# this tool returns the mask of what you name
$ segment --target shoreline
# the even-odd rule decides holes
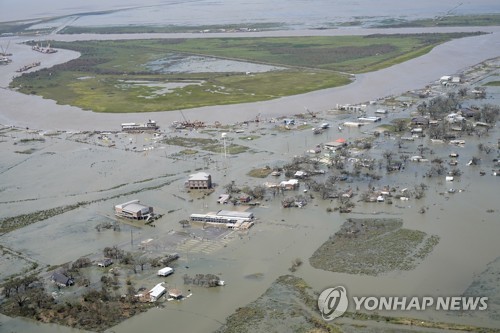
[[[331,110],[336,104],[357,104],[422,88],[444,75],[455,74],[477,64],[500,55],[496,46],[500,44],[500,27],[461,27],[451,28],[361,29],[308,30],[259,32],[245,33],[171,34],[83,35],[48,35],[46,39],[62,41],[160,38],[196,38],[296,36],[313,35],[321,36],[346,35],[365,35],[377,33],[412,33],[486,30],[489,34],[453,40],[438,46],[425,55],[397,65],[377,71],[355,76],[355,81],[349,85],[321,90],[299,95],[290,96],[268,101],[220,106],[212,106],[181,110],[190,119],[212,123],[223,119],[229,123],[245,121],[253,118],[260,113],[263,119],[302,113],[304,106],[316,112]],[[76,52],[61,50],[56,57],[35,52],[25,45],[15,44],[13,62],[9,65],[0,67],[1,81],[0,97],[4,102],[3,112],[0,116],[0,123],[9,126],[34,128],[42,130],[111,130],[118,129],[121,122],[140,122],[147,118],[155,119],[162,128],[168,127],[173,121],[181,120],[181,115],[176,111],[119,114],[97,113],[66,105],[58,105],[55,101],[36,96],[25,95],[9,89],[8,85],[12,76],[21,63],[30,63],[36,61],[42,61],[40,68],[49,68],[57,64],[66,62],[79,56]],[[20,38],[11,38],[15,42],[21,42]],[[37,111],[32,111],[35,104]]]

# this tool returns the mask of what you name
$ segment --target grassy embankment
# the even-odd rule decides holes
[[[394,27],[398,28],[409,27],[446,27],[469,26],[495,26],[500,25],[500,14],[484,14],[482,15],[473,15],[461,16],[457,15],[453,16],[445,16],[409,21],[399,22],[387,21],[380,24],[383,27]]]
[[[97,112],[141,112],[164,111],[215,105],[233,104],[260,101],[343,85],[350,82],[350,76],[342,73],[357,73],[370,71],[389,66],[427,52],[435,46],[451,39],[471,35],[458,33],[452,34],[386,35],[362,36],[316,37],[183,39],[116,41],[94,41],[69,43],[53,42],[53,46],[77,51],[83,54],[80,58],[51,68],[25,74],[15,79],[11,85],[23,93],[40,95],[63,104],[72,105]],[[193,55],[214,57],[280,66],[283,70],[260,73],[185,73],[166,74],[153,71],[146,66],[149,62],[166,58],[173,54],[189,57]],[[180,83],[185,86],[171,89],[169,93],[164,93],[165,85]]]
[[[281,23],[251,23],[249,24],[234,24],[212,25],[191,25],[187,26],[177,25],[155,26],[142,26],[138,25],[116,26],[93,27],[73,26],[67,26],[58,33],[63,34],[87,34],[91,33],[100,34],[120,34],[143,33],[185,33],[208,32],[231,32],[238,31],[257,30],[261,31],[266,30],[272,30],[283,29],[284,25]]]

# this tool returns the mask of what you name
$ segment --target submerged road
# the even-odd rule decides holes
[[[239,33],[217,33],[201,34],[185,33],[173,34],[59,35],[50,35],[50,39],[61,41],[171,38],[267,37],[282,36],[326,36],[384,34],[401,34],[470,31],[485,31],[489,34],[452,40],[435,48],[428,54],[388,68],[366,74],[356,75],[356,80],[349,85],[261,102],[231,105],[205,107],[183,110],[184,115],[191,120],[200,120],[210,124],[217,120],[226,123],[231,123],[254,119],[259,112],[262,119],[305,112],[304,107],[314,111],[324,111],[334,108],[336,104],[356,104],[421,88],[445,75],[453,75],[483,61],[500,56],[500,27],[460,27],[456,28],[363,29],[307,30],[274,31]],[[64,105],[57,105],[53,100],[46,100],[38,96],[21,94],[8,88],[8,84],[13,76],[19,74],[14,71],[23,64],[38,61],[42,62],[41,68],[66,62],[79,56],[76,52],[62,50],[57,53],[49,55],[34,52],[26,45],[17,44],[27,39],[12,38],[11,51],[14,55],[12,64],[0,67],[0,124],[47,130],[119,130],[122,122],[142,122],[148,119],[153,119],[164,128],[176,120],[182,120],[182,116],[175,111],[147,113],[107,114],[82,110],[78,108]]]

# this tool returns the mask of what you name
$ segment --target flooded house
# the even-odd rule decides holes
[[[74,279],[71,277],[69,277],[64,274],[60,272],[54,272],[51,277],[51,281],[55,284],[60,287],[66,287],[70,286],[74,284]]]
[[[156,302],[162,296],[166,293],[166,289],[163,282],[161,282],[154,286],[147,294],[147,298],[149,298],[149,301],[152,302]]]
[[[217,200],[217,203],[222,204],[227,204],[231,197],[229,194],[223,194],[219,195],[219,196]]]
[[[304,178],[308,175],[305,171],[299,170],[300,171],[296,171],[294,175],[295,178]]]
[[[110,258],[102,258],[104,259],[100,260],[97,262],[97,266],[104,268],[109,266],[113,264],[113,260]]]
[[[141,204],[139,200],[133,200],[128,202],[121,204],[115,206],[115,216],[131,219],[142,220],[148,220],[154,217],[153,207],[148,206]]]
[[[294,190],[298,188],[299,186],[299,181],[296,179],[289,179],[291,180],[283,181],[278,185],[285,190]]]
[[[187,183],[187,187],[190,189],[208,189],[212,188],[212,178],[210,174],[205,172],[198,172],[200,173],[193,174],[189,176]]]
[[[347,143],[345,139],[339,139],[334,141],[325,143],[324,145],[325,149],[336,150],[341,148],[347,146]]]
[[[417,126],[428,126],[430,122],[430,120],[428,118],[424,117],[415,117],[411,119],[411,124]]]
[[[253,197],[248,194],[244,193],[240,193],[237,197],[237,201],[241,203],[247,203],[251,201]]]
[[[179,300],[183,298],[183,295],[181,290],[174,288],[170,289],[169,288],[168,293],[169,299],[175,300]]]

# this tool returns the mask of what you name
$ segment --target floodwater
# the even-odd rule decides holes
[[[484,156],[486,176],[479,176],[479,168],[464,165],[471,156],[477,154],[478,139],[468,139],[463,149],[446,145],[431,146],[436,154],[445,156],[454,149],[460,152],[460,167],[464,173],[452,186],[464,192],[443,195],[451,185],[440,179],[422,179],[425,167],[409,165],[409,171],[382,179],[378,184],[397,184],[404,188],[423,181],[430,186],[423,200],[392,204],[358,203],[352,216],[403,217],[405,227],[441,236],[440,242],[430,256],[413,271],[393,272],[377,277],[355,276],[312,269],[306,260],[347,219],[346,215],[325,212],[336,203],[315,200],[303,209],[281,209],[278,197],[252,210],[260,221],[247,233],[228,233],[219,246],[205,247],[202,240],[192,247],[179,245],[181,257],[175,273],[167,282],[185,291],[190,288],[194,296],[179,303],[171,302],[135,317],[109,330],[124,333],[142,331],[161,332],[168,328],[184,332],[209,332],[219,327],[234,310],[254,300],[279,276],[287,273],[293,259],[300,258],[305,262],[296,273],[317,290],[343,284],[352,295],[460,295],[500,252],[498,216],[498,177],[492,177],[488,157]],[[118,245],[128,249],[142,241],[151,238],[167,247],[159,241],[173,230],[181,230],[178,221],[195,212],[213,211],[221,208],[214,202],[222,187],[206,199],[196,199],[182,189],[186,176],[207,163],[201,158],[175,156],[182,148],[156,144],[152,150],[140,150],[152,145],[152,138],[142,135],[129,135],[113,138],[118,146],[137,146],[136,152],[98,146],[91,142],[75,142],[69,133],[46,137],[46,141],[14,145],[20,138],[38,138],[38,134],[15,130],[2,132],[0,170],[0,218],[83,201],[94,202],[81,208],[29,226],[0,237],[2,244],[47,265],[61,264],[85,255],[99,253],[104,246]],[[221,187],[234,179],[238,185],[256,186],[263,180],[247,178],[246,173],[253,167],[273,166],[319,144],[342,137],[351,140],[371,130],[371,125],[338,133],[335,129],[341,121],[338,116],[328,111],[337,104],[358,103],[421,88],[442,76],[457,73],[484,60],[499,56],[500,29],[480,28],[492,34],[452,41],[438,47],[427,55],[377,72],[357,76],[352,85],[272,101],[182,111],[187,117],[211,122],[217,120],[227,123],[252,119],[260,112],[262,119],[304,112],[304,105],[332,123],[332,129],[318,136],[309,131],[275,132],[272,124],[251,125],[243,134],[228,133],[235,143],[251,147],[254,152],[223,159],[222,154],[215,156],[207,169]],[[246,12],[241,10],[243,3],[193,1],[176,3],[164,1],[160,6],[168,9],[174,23],[210,24],[201,18],[200,10],[218,24],[230,17],[241,19],[244,12],[250,23],[262,17],[262,22],[290,21],[298,27],[318,25],[338,17],[389,15],[414,17],[440,15],[452,9],[458,13],[491,12],[498,8],[497,1],[482,1],[460,5],[453,1],[419,2],[417,7],[399,5],[400,1],[385,1],[374,6],[366,1],[315,1],[315,7],[310,1],[278,2],[245,2]],[[76,53],[62,50],[54,55],[39,54],[22,45],[11,44],[15,63],[0,67],[1,101],[0,124],[48,130],[117,130],[122,122],[141,122],[146,116],[155,119],[169,135],[175,135],[166,127],[174,120],[182,120],[177,112],[117,115],[99,114],[59,105],[35,96],[25,96],[5,88],[19,63],[42,61],[42,66],[49,66],[78,57]],[[132,1],[66,1],[63,8],[57,1],[34,2],[22,12],[18,10],[19,1],[4,0],[0,5],[0,21],[77,13],[85,11],[121,8],[134,5]],[[156,223],[156,228],[136,228],[124,224],[120,232],[94,230],[97,223],[108,220],[114,204],[137,198],[166,215]],[[82,16],[76,22],[89,25],[124,21],[139,24],[146,16],[160,20],[158,6],[141,8],[98,16]],[[77,332],[69,328],[34,323],[23,319],[0,316],[1,330],[23,332]],[[225,287],[208,289],[183,286],[182,274],[217,273],[228,283]],[[417,313],[412,315],[443,321],[466,322],[480,326],[500,327],[500,323],[480,314],[469,317],[448,317],[446,313]],[[276,32],[266,35],[374,33],[365,29]],[[51,40],[137,38],[137,36],[53,36]],[[378,151],[394,148],[394,140],[381,138],[376,141]],[[488,88],[488,103],[500,104],[498,89]],[[415,151],[419,143],[428,144],[424,138],[406,144],[406,151]],[[401,108],[382,122],[407,115]],[[500,137],[497,129],[486,141],[495,144]],[[243,139],[251,130],[262,137],[255,140]],[[168,182],[166,186],[127,195],[146,187],[155,187]],[[366,189],[366,182],[346,185]],[[30,148],[35,150],[30,154],[15,153]],[[425,214],[417,213],[422,206],[429,208]],[[425,29],[420,31],[443,31],[447,29]],[[388,30],[393,33],[412,30]],[[189,137],[197,133],[182,132]],[[21,272],[22,267],[9,268]]]
[[[284,69],[282,67],[257,64],[239,61],[198,56],[188,56],[173,54],[171,54],[164,58],[149,62],[145,65],[148,69],[156,72],[165,73],[225,73],[230,72],[259,73],[279,70]]]
[[[96,0],[91,0],[83,2],[75,0],[66,1],[48,0],[41,3],[35,0],[28,1],[3,0],[0,5],[0,22],[59,16],[72,15],[71,24],[78,26],[139,25],[177,25],[181,26],[268,23],[275,23],[294,28],[307,28],[330,27],[340,23],[358,21],[368,25],[384,20],[395,20],[440,17],[446,15],[455,15],[478,14],[498,12],[498,2],[491,0],[483,0],[471,2],[459,2],[452,0],[446,0],[437,2],[428,0],[408,3],[396,0],[371,1],[361,0],[354,2],[347,0],[315,0],[311,1],[297,0],[277,0],[273,1],[255,0],[248,1],[244,0],[166,0],[160,1],[146,0],[139,2],[132,0],[113,0],[104,2]],[[33,29],[51,26],[51,22],[34,26]],[[100,11],[111,11],[106,14]],[[60,20],[54,23],[60,24]]]
[[[305,262],[296,273],[318,290],[340,284],[356,295],[460,295],[486,266],[498,256],[500,245],[498,241],[497,178],[490,175],[480,177],[478,168],[468,168],[464,165],[477,151],[477,139],[468,139],[465,147],[432,145],[436,156],[447,156],[452,150],[460,153],[460,167],[465,173],[452,186],[441,179],[421,179],[427,168],[410,163],[406,172],[386,177],[376,184],[390,184],[410,188],[416,183],[424,182],[430,186],[424,199],[393,204],[359,203],[351,217],[398,217],[403,219],[405,227],[440,236],[441,241],[432,254],[413,271],[388,273],[378,277],[355,276],[318,270],[309,266],[307,258],[346,220],[347,215],[326,212],[326,207],[335,207],[335,202],[315,200],[302,209],[281,209],[279,196],[252,210],[260,221],[247,233],[231,232],[221,246],[205,248],[202,241],[193,247],[177,247],[181,257],[175,272],[166,282],[184,291],[191,290],[193,296],[182,302],[171,302],[128,320],[109,331],[129,333],[146,328],[151,332],[161,332],[166,325],[187,332],[209,332],[215,329],[237,308],[255,299],[279,276],[287,273],[293,259],[300,258]],[[350,141],[369,132],[376,125],[367,125],[360,129],[345,128],[341,134],[334,130],[341,121],[335,114],[328,112],[320,114],[332,124],[332,129],[320,135],[313,135],[311,130],[282,132],[273,130],[274,124],[253,124],[242,133],[229,133],[228,140],[251,147],[255,152],[231,157],[225,163],[222,154],[213,156],[208,168],[219,187],[217,191],[206,199],[196,199],[183,189],[185,176],[206,164],[201,157],[176,157],[175,153],[183,148],[158,145],[153,150],[139,151],[152,144],[149,135],[127,135],[112,137],[118,148],[128,144],[139,147],[136,153],[79,142],[64,140],[74,135],[47,136],[45,142],[27,145],[39,150],[30,155],[15,154],[21,147],[10,143],[21,138],[37,137],[24,131],[7,132],[14,137],[3,143],[1,211],[8,216],[79,201],[103,200],[10,233],[0,238],[2,244],[22,252],[44,264],[52,265],[73,260],[80,256],[98,252],[105,246],[118,245],[127,250],[132,248],[130,236],[132,230],[135,245],[150,238],[162,246],[162,237],[173,230],[182,230],[177,222],[194,212],[216,211],[221,207],[214,202],[222,186],[234,179],[238,185],[254,186],[264,181],[245,177],[250,167],[274,166],[318,144],[342,137]],[[133,228],[123,224],[121,232],[105,231],[97,233],[94,226],[111,215],[113,205],[135,197],[166,215],[156,223],[156,228]],[[228,283],[225,287],[207,289],[182,285],[182,274],[217,273]],[[448,317],[445,313],[415,313],[417,317],[495,327],[498,323],[478,315],[471,318]],[[53,332],[53,326],[29,325],[22,319],[10,319],[2,323],[9,329],[27,332]],[[112,199],[107,198],[162,183],[172,181],[168,186]],[[374,141],[378,151],[394,148],[395,140],[381,138]],[[427,143],[425,138],[405,144],[404,151],[416,151],[418,144]],[[196,132],[166,130],[165,135],[200,136]],[[500,95],[499,89],[491,91],[489,103],[499,103]],[[440,195],[451,186],[465,190],[461,193]],[[403,116],[404,111],[399,108],[382,122]],[[367,183],[349,183],[341,186],[364,189]],[[500,138],[496,130],[486,142],[493,143]],[[261,137],[253,141],[245,138],[253,132]],[[423,216],[417,212],[426,206],[428,210]],[[57,328],[64,332],[73,332],[65,328]],[[495,213],[485,213],[489,209],[495,209]],[[179,198],[195,199],[190,202]]]

